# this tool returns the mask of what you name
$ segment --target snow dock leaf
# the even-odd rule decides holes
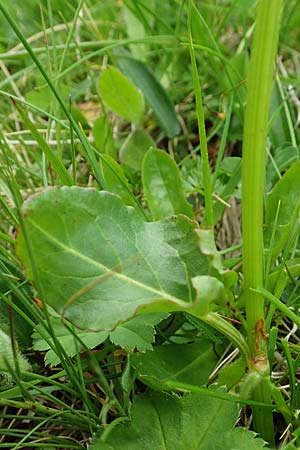
[[[186,217],[174,218],[154,223],[145,222],[134,208],[125,206],[117,195],[78,187],[64,187],[60,189],[50,189],[29,199],[23,206],[24,229],[20,227],[17,238],[17,252],[26,270],[28,278],[32,281],[39,291],[40,296],[53,308],[80,329],[88,329],[96,331],[111,331],[121,322],[127,321],[142,309],[142,312],[166,312],[189,309],[193,303],[194,294],[189,282],[187,257],[180,258],[187,253],[183,247],[196,246],[197,252],[201,256],[198,239],[195,233],[197,224]],[[207,273],[210,263],[209,258],[204,256],[202,272]],[[166,237],[169,233],[170,228],[174,246],[168,243]],[[183,243],[180,247],[178,241]]]

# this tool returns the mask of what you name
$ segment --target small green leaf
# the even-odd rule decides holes
[[[214,230],[210,228],[200,228],[196,231],[200,238],[199,243],[202,254],[210,258],[212,264],[218,271],[222,271],[223,267],[222,268],[222,263],[221,256],[217,250],[214,235]]]
[[[209,26],[205,21],[204,17],[200,13],[194,4],[192,2],[191,6],[192,10],[191,19],[191,26],[194,43],[200,44],[211,49],[215,51],[216,49],[216,44],[214,39],[209,28]]]
[[[101,116],[95,120],[93,126],[93,130],[94,142],[96,147],[100,152],[108,155],[114,159],[116,159],[117,154],[116,153],[116,149],[114,144],[113,133],[112,125],[111,124],[106,116]]]
[[[108,155],[102,155],[100,162],[101,171],[106,184],[106,188],[111,192],[118,195],[126,205],[135,206],[136,204],[133,197],[130,192],[130,188],[128,184],[127,178],[125,176],[122,168],[113,158]]]
[[[166,153],[152,147],[145,156],[142,169],[142,177],[145,196],[154,219],[157,220],[167,216],[181,213],[194,218],[192,206],[186,200],[181,179],[179,170],[174,160]]]
[[[145,384],[149,386],[153,389],[162,390],[168,390],[165,383],[171,380],[191,384],[198,385],[196,386],[207,384],[209,376],[215,367],[218,361],[210,342],[202,339],[195,343],[189,344],[171,344],[154,347],[154,351],[148,351],[144,354],[135,354],[130,358],[131,363],[137,371],[137,377]]]
[[[192,280],[193,285],[197,292],[197,302],[194,311],[196,311],[196,315],[199,317],[204,316],[218,307],[225,306],[226,299],[226,295],[225,290],[223,283],[216,278],[209,276],[204,275],[195,277]]]
[[[36,82],[42,85],[36,87],[32,90],[26,93],[25,97],[26,101],[32,104],[45,111],[49,111],[51,104],[56,101],[56,100],[49,86],[44,84],[44,80],[37,75]],[[70,90],[68,86],[64,84],[61,84],[60,89],[61,94],[64,99],[68,99],[67,98],[70,93]]]
[[[103,71],[99,79],[99,91],[105,104],[114,112],[123,117],[130,122],[139,123],[143,116],[144,106],[144,102],[142,94],[139,91],[125,75],[116,68],[108,65]]]
[[[220,176],[220,178],[226,182],[228,178],[232,177],[236,169],[240,163],[242,158],[238,157],[227,157],[222,160],[222,161],[220,165],[218,176]]]
[[[27,93],[25,97],[26,101],[46,111],[49,110],[51,103],[53,100],[53,96],[51,91],[49,87],[47,86],[43,86],[45,87],[39,87],[32,90],[28,92]]]
[[[33,329],[34,318],[31,309],[31,299],[34,294],[28,282],[27,284],[25,278],[19,267],[14,264],[10,261],[0,256],[0,265],[1,269],[0,282],[0,328],[9,335],[11,326],[11,305],[4,300],[4,295],[7,295],[7,292],[11,291],[11,299],[14,308],[13,315],[14,333],[21,350],[26,350],[31,347],[32,343],[31,336]],[[22,293],[18,288],[22,284]],[[24,302],[25,295],[29,300]],[[12,279],[17,283],[12,285]],[[30,324],[28,321],[30,318]]]
[[[245,374],[245,361],[241,358],[240,358],[235,361],[222,369],[219,374],[218,379],[218,384],[221,386],[226,386],[228,390],[232,389],[241,379]]]
[[[82,112],[76,107],[72,105],[71,109],[71,113],[76,122],[79,123],[81,128],[88,134],[91,128],[86,118]]]
[[[113,343],[122,347],[128,352],[132,352],[136,349],[140,352],[144,352],[147,350],[152,350],[152,343],[154,342],[155,334],[155,330],[154,326],[167,317],[168,317],[168,313],[153,313],[151,314],[146,314],[134,317],[133,319],[118,326],[115,330],[110,333],[110,339]]]
[[[119,64],[121,69],[128,77],[142,92],[147,102],[153,110],[157,119],[159,125],[169,138],[173,138],[180,133],[180,127],[173,104],[169,96],[150,69],[139,61],[121,57],[119,60]]]
[[[134,130],[129,136],[124,143],[120,151],[120,159],[121,163],[135,171],[139,171],[142,169],[142,165],[143,159],[149,148],[155,145],[152,139],[149,134],[142,130]]]
[[[224,442],[224,434],[232,428],[237,418],[237,409],[234,403],[219,399],[207,397],[196,394],[180,397],[173,395],[151,392],[144,395],[137,396],[134,401],[131,414],[132,423],[125,423],[115,426],[104,441],[99,438],[94,439],[88,450],[188,450],[192,449],[203,450],[216,450]],[[232,450],[229,444],[221,450]]]

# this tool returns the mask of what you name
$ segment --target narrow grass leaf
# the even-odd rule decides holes
[[[60,180],[63,185],[72,186],[73,182],[72,178],[64,166],[62,161],[49,146],[45,140],[42,136],[38,131],[27,115],[27,113],[15,102],[15,106],[19,113],[25,125],[30,131],[33,137],[36,141],[55,171]]]
[[[192,70],[192,74],[194,86],[196,102],[196,109],[199,133],[202,164],[202,171],[204,187],[205,207],[205,221],[208,226],[214,226],[214,220],[212,198],[212,190],[209,161],[208,156],[207,139],[205,127],[205,122],[203,106],[202,93],[198,72],[195,53],[193,45],[193,41],[191,27],[192,8],[192,4],[190,1],[188,21],[189,37],[189,46]]]

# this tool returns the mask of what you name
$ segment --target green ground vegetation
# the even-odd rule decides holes
[[[250,450],[275,449],[294,450],[300,448],[299,317],[300,299],[300,164],[299,143],[300,5],[298,0],[193,0],[95,0],[23,2],[2,0],[0,8],[0,448],[120,450]]]

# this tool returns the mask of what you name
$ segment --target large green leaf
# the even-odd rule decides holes
[[[210,342],[202,339],[192,344],[172,344],[155,347],[153,351],[148,351],[144,354],[135,354],[130,358],[131,363],[137,371],[137,376],[143,383],[148,385],[154,389],[162,390],[166,389],[164,383],[170,380],[191,384],[200,385],[207,384],[209,376],[217,364],[218,360]]]
[[[109,435],[105,444],[98,439],[91,445],[90,450],[181,450],[193,449],[214,450],[217,443],[222,441],[224,432],[232,427],[237,417],[237,410],[234,404],[226,401],[213,398],[203,397],[199,395],[188,395],[182,398],[172,395],[157,393],[151,393],[136,398],[132,410],[132,423],[119,425]]]
[[[175,137],[176,135],[180,133],[180,127],[173,104],[169,96],[150,69],[139,61],[125,58],[119,58],[119,64],[121,69],[125,74],[142,92],[146,100],[153,110],[157,119],[158,123],[167,136],[171,138]]]
[[[192,207],[185,198],[185,196],[179,170],[174,160],[167,153],[152,147],[147,153],[143,162],[142,173],[143,185],[146,198],[154,219],[159,219],[171,215],[181,213],[193,218],[193,212]]]
[[[26,234],[20,228],[17,239],[17,252],[26,269],[28,276],[40,291],[40,295],[51,306],[80,328],[95,330],[111,330],[121,321],[126,321],[141,309],[145,312],[181,310],[190,307],[193,300],[186,267],[176,250],[163,239],[168,233],[168,221],[163,228],[157,227],[155,223],[145,223],[140,216],[133,208],[125,206],[118,197],[112,194],[76,187],[59,189],[49,189],[27,201],[23,207],[24,223],[26,227]],[[30,242],[30,252],[27,246]]]
[[[131,122],[140,122],[142,118],[144,109],[144,102],[143,97],[140,92],[125,75],[120,72],[116,67],[108,66],[103,71],[99,79],[99,90],[105,104],[113,111]]]
[[[202,396],[197,394],[181,397],[159,393],[149,393],[135,398],[132,410],[132,421],[121,424],[113,427],[103,440],[99,437],[95,437],[88,450],[197,450],[263,450],[264,444],[261,439],[255,439],[255,434],[242,429],[232,430],[237,417],[238,412],[235,404],[224,400]]]
[[[241,428],[233,429],[238,412],[235,404],[227,401],[195,394],[179,397],[172,395],[151,392],[135,398],[132,410],[132,423],[127,422],[112,428],[102,441],[101,436],[94,439],[88,450],[228,450],[265,450],[265,442],[261,439],[257,439],[255,433]]]

